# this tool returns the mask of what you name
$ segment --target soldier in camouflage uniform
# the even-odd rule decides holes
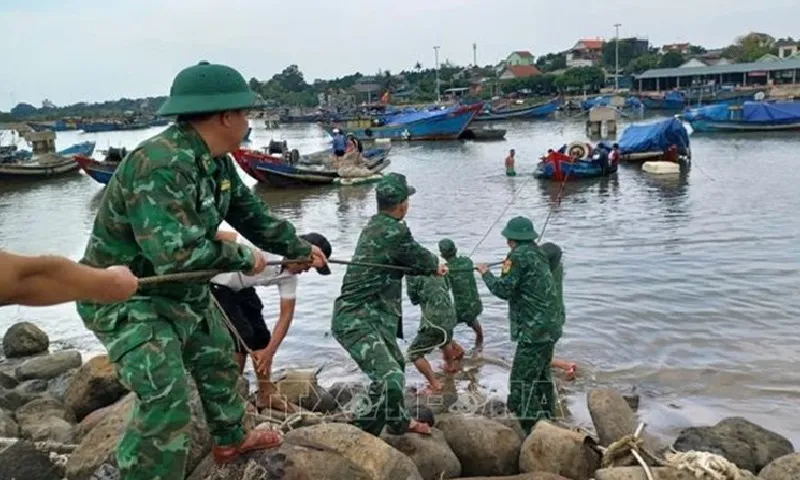
[[[406,277],[407,294],[412,304],[420,306],[422,312],[419,331],[408,349],[408,357],[425,377],[429,384],[428,394],[442,391],[442,386],[436,377],[430,364],[424,357],[436,348],[441,348],[449,372],[458,369],[455,365],[461,349],[453,339],[453,330],[456,324],[456,314],[445,277],[423,276]]]
[[[563,295],[563,265],[561,260],[562,256],[562,250],[558,245],[549,242],[542,244],[539,248],[545,253],[555,283],[558,299],[560,323],[562,328],[565,323],[565,309]],[[576,363],[557,358],[552,361],[552,366],[565,371],[567,380],[574,380],[576,375],[577,367]]]
[[[517,345],[511,373],[507,404],[518,416],[523,430],[528,434],[539,419],[550,418],[555,415],[555,400],[551,369],[555,342],[561,337],[562,326],[557,289],[551,273],[547,256],[534,242],[538,236],[531,221],[524,217],[515,217],[509,221],[502,233],[511,249],[504,263],[501,277],[495,277],[484,263],[478,268],[487,287],[494,295],[509,302],[509,314],[511,338]]]
[[[395,338],[402,337],[402,280],[404,275],[444,275],[448,271],[445,265],[439,265],[438,257],[417,243],[403,220],[409,208],[409,198],[416,190],[407,184],[404,175],[389,173],[376,185],[376,196],[379,212],[370,218],[360,235],[353,258],[354,262],[371,263],[409,267],[410,271],[372,266],[348,265],[339,296],[335,301],[332,322],[332,335],[346,350],[371,381],[369,392],[370,405],[362,405],[354,424],[377,437],[385,425],[390,433],[399,434],[409,431],[429,434],[429,426],[411,420],[404,404],[404,358]]]
[[[469,326],[476,333],[475,350],[480,351],[483,345],[483,330],[478,318],[483,310],[483,305],[478,292],[474,271],[474,265],[471,259],[465,256],[457,256],[457,248],[452,240],[446,238],[439,241],[439,249],[442,256],[446,261],[450,270],[447,277],[452,291],[456,313],[457,323],[463,323]]]
[[[259,273],[267,263],[253,248],[215,239],[221,221],[225,220],[260,249],[295,259],[324,257],[320,251],[297,237],[292,223],[272,217],[267,206],[244,185],[227,153],[237,148],[248,126],[247,111],[258,99],[236,69],[204,62],[181,71],[174,80],[169,98],[158,112],[162,115],[179,115],[174,125],[142,143],[120,164],[107,187],[81,264],[97,267],[125,264],[139,277],[212,269]],[[244,452],[280,445],[280,436],[270,431],[252,431],[245,435],[242,423],[245,401],[237,394],[238,369],[234,360],[234,347],[220,311],[212,302],[207,282],[187,283],[171,282],[142,286],[131,300],[107,306],[85,301],[78,304],[79,315],[106,348],[123,384],[137,394],[133,415],[118,445],[117,458],[122,480],[184,479],[190,444],[186,427],[191,419],[186,368],[194,376],[214,443],[213,454],[218,463],[233,461]]]

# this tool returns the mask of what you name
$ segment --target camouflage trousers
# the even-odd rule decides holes
[[[394,338],[388,338],[369,325],[361,325],[357,328],[344,332],[333,330],[333,336],[346,350],[370,380],[368,401],[362,403],[357,410],[357,417],[353,424],[378,437],[385,426],[390,433],[401,434],[407,430],[410,421],[410,417],[404,406],[404,396],[405,380],[404,375],[405,361],[402,353]]]
[[[419,331],[409,347],[408,352],[408,358],[412,361],[422,358],[435,349],[443,347],[453,339],[453,329],[448,330],[431,325],[425,325],[419,329]]]
[[[108,350],[123,385],[137,394],[132,417],[117,447],[117,458],[122,480],[151,480],[184,479],[190,447],[187,427],[191,419],[186,369],[194,376],[211,435],[216,445],[236,445],[244,439],[243,427],[244,403],[237,391],[238,369],[234,360],[234,348],[230,335],[223,322],[220,311],[209,303],[209,308],[198,310],[182,304],[158,307],[158,301],[122,304],[112,330],[95,331],[96,335]]]
[[[517,416],[523,431],[528,435],[538,420],[554,418],[555,414],[556,400],[551,368],[555,342],[546,341],[542,342],[519,342],[516,348],[510,376],[509,394],[507,398],[507,405]]]

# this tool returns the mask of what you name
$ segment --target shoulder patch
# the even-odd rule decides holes
[[[231,185],[231,184],[230,180],[226,179],[225,179],[221,181],[220,187],[221,191],[226,191],[230,189]]]
[[[505,274],[509,272],[511,270],[512,266],[512,260],[508,257],[504,262],[502,268],[502,273]]]

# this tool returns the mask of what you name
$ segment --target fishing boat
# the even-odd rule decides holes
[[[65,157],[56,153],[46,153],[26,159],[14,161],[8,161],[0,163],[0,177],[20,177],[25,178],[44,177],[62,174],[74,171],[78,169],[78,165],[72,160],[72,157]]]
[[[355,119],[325,125],[321,127],[331,135],[333,128],[338,128],[360,140],[383,139],[412,141],[421,140],[457,140],[483,107],[482,102],[472,105],[457,105],[429,110],[399,113],[372,118]]]
[[[74,160],[87,175],[99,183],[104,185],[108,183],[122,160],[123,160],[127,153],[125,148],[118,149],[114,148],[110,148],[107,153],[104,161],[99,161],[83,155],[77,155],[73,157]]]
[[[650,160],[666,160],[671,161],[688,160],[691,156],[689,133],[678,118],[671,117],[650,122],[630,125],[623,133],[618,143],[622,160],[635,162]],[[607,142],[603,145],[608,148]]]
[[[94,153],[96,143],[93,141],[86,141],[84,142],[77,143],[65,149],[58,152],[58,154],[67,157],[76,155],[80,155],[84,156],[89,157]]]
[[[369,176],[360,176],[344,177],[340,175],[340,169],[334,168],[332,164],[330,151],[319,152],[301,157],[296,160],[291,155],[277,156],[252,150],[240,149],[233,153],[234,158],[243,171],[258,181],[279,188],[327,185],[335,184],[346,185],[373,182],[378,180],[382,177],[381,173],[390,163],[388,155],[392,145],[387,145],[375,148],[362,152],[365,167],[373,174]]]
[[[567,147],[563,147],[558,151],[550,149],[538,164],[534,172],[534,177],[540,179],[562,181],[607,177],[617,172],[619,165],[615,162],[611,162],[608,155],[609,151],[602,147],[592,148],[590,144],[583,142],[574,142]]]
[[[736,89],[725,89],[712,86],[705,86],[683,90],[674,90],[658,94],[643,94],[638,97],[647,109],[656,110],[666,110],[681,111],[693,104],[697,106],[706,105],[740,105],[748,101],[752,101],[765,94],[765,90],[761,88],[752,88],[744,90]]]
[[[644,106],[640,99],[633,96],[621,97],[617,100],[615,100],[616,95],[602,95],[588,98],[580,102],[581,108],[583,110],[590,110],[596,107],[612,107],[626,109],[640,109]]]
[[[715,105],[691,109],[683,114],[682,118],[689,122],[694,132],[755,132],[800,130],[800,102],[790,101],[774,102],[747,102],[740,106],[736,105]]]
[[[540,119],[545,118],[557,111],[561,103],[560,99],[555,99],[547,102],[527,107],[512,109],[503,108],[499,109],[495,109],[489,108],[482,111],[475,117],[474,122],[480,122],[506,120],[529,119]]]

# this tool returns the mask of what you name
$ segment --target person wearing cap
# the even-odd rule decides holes
[[[442,257],[447,263],[449,270],[447,277],[449,286],[452,291],[457,323],[463,323],[470,327],[476,334],[475,345],[475,351],[481,351],[483,344],[483,330],[478,318],[484,309],[480,298],[474,273],[474,265],[471,259],[465,256],[457,256],[457,247],[451,239],[446,238],[439,241],[439,250]]]
[[[453,338],[453,330],[456,324],[456,313],[445,277],[435,276],[408,276],[406,280],[406,288],[408,297],[413,305],[419,305],[421,310],[420,327],[407,352],[409,360],[413,362],[417,369],[428,381],[429,387],[423,392],[426,394],[441,393],[442,386],[425,356],[437,348],[441,349],[445,363],[445,371],[450,372],[458,371],[460,357],[463,357],[463,350]]]
[[[296,301],[296,292],[299,275],[307,271],[313,266],[319,275],[331,275],[330,267],[325,263],[315,259],[315,263],[287,263],[283,265],[271,265],[259,274],[250,276],[239,273],[229,273],[217,275],[211,279],[211,291],[236,331],[231,333],[236,349],[235,357],[240,373],[244,370],[247,350],[252,351],[252,360],[258,383],[258,391],[256,405],[258,409],[268,408],[293,413],[296,409],[277,393],[274,385],[271,381],[271,368],[274,356],[284,339],[293,319]],[[280,299],[280,310],[273,336],[270,332],[262,314],[263,305],[255,290],[256,286],[277,286]],[[327,258],[331,255],[331,246],[323,235],[316,233],[310,233],[299,237],[321,249]],[[226,241],[237,242],[236,232],[222,231],[217,235]],[[239,243],[248,244],[244,239],[238,239]]]
[[[169,96],[157,113],[162,116],[177,116],[176,123],[141,143],[121,162],[107,186],[81,263],[100,269],[114,264],[127,265],[137,277],[160,276],[203,270],[240,271],[255,275],[267,267],[260,250],[303,261],[326,261],[320,249],[299,238],[292,223],[271,215],[268,206],[244,185],[228,153],[237,149],[249,125],[247,114],[259,99],[239,72],[227,66],[201,62],[178,73],[172,84]],[[232,462],[245,452],[278,446],[282,440],[276,432],[254,430],[246,434],[242,424],[245,402],[236,389],[240,374],[234,359],[234,346],[224,323],[222,311],[213,304],[208,282],[169,281],[169,276],[158,283],[140,285],[137,295],[125,302],[109,305],[81,301],[76,306],[84,324],[103,343],[123,385],[136,394],[134,413],[117,447],[117,458],[122,480],[184,478],[191,444],[186,427],[192,418],[189,406],[190,385],[184,370],[188,370],[195,380],[213,442],[212,453],[216,463]],[[215,236],[223,219],[258,248],[217,240]]]
[[[369,401],[359,407],[354,425],[378,437],[385,426],[390,433],[399,434],[409,431],[430,434],[430,426],[411,419],[404,405],[404,372],[405,360],[395,338],[402,338],[402,280],[405,275],[446,275],[447,265],[440,265],[438,257],[415,241],[410,230],[403,220],[409,210],[409,197],[415,193],[414,187],[408,185],[405,176],[397,173],[388,173],[376,185],[378,213],[372,216],[360,234],[351,264],[347,267],[339,297],[335,300],[331,328],[333,337],[341,344],[370,380]]]
[[[335,157],[340,158],[344,156],[346,152],[347,146],[347,139],[338,128],[332,130],[333,135],[332,140],[333,152]]]
[[[511,339],[517,343],[515,354],[512,366],[507,404],[516,414],[523,430],[527,436],[538,420],[552,418],[555,414],[555,399],[551,368],[555,343],[560,338],[562,326],[558,294],[547,256],[535,243],[538,236],[530,219],[519,216],[509,221],[502,232],[511,250],[505,260],[500,278],[493,275],[485,263],[477,266],[487,287],[493,295],[508,301]]]

